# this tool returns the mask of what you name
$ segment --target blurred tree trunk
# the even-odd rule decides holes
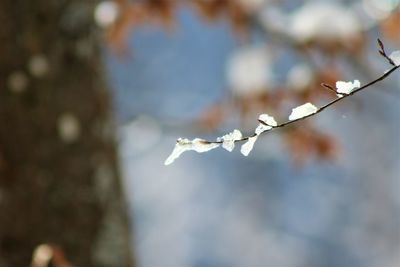
[[[108,266],[132,266],[129,228],[126,207],[117,167],[117,159],[110,106],[110,99],[104,77],[100,53],[100,33],[94,25],[93,12],[96,1],[67,0],[0,0],[0,213],[0,267],[29,267],[33,250],[40,244],[50,244],[61,248],[67,260],[75,267]]]

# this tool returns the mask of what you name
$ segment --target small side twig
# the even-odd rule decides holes
[[[321,86],[335,93],[336,95],[337,93],[337,92],[335,88],[332,88],[334,87],[326,83],[321,83]]]
[[[396,66],[396,65],[392,59],[388,56],[385,50],[385,48],[383,43],[378,37],[377,41],[380,48],[378,51],[380,55],[386,59],[392,66]]]

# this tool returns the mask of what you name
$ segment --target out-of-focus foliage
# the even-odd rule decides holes
[[[111,53],[117,52],[122,60],[111,59],[112,71],[123,121],[132,120],[122,127],[122,153],[137,231],[137,251],[141,265],[145,267],[205,267],[256,267],[271,266],[294,267],[323,266],[364,267],[397,266],[399,262],[399,180],[398,73],[356,96],[346,99],[325,112],[312,118],[272,132],[258,139],[249,157],[243,157],[238,147],[230,154],[221,148],[199,155],[191,150],[168,169],[162,165],[177,137],[216,139],[237,128],[246,136],[255,132],[260,114],[266,113],[278,122],[286,121],[293,108],[309,102],[317,106],[337,98],[337,92],[321,87],[321,82],[335,87],[337,81],[360,81],[361,85],[381,75],[391,66],[377,53],[376,37],[383,39],[388,53],[399,48],[399,27],[382,27],[389,21],[399,26],[398,1],[365,0],[361,1],[247,1],[210,1],[199,4],[195,1],[175,1],[170,6],[173,14],[167,26],[160,12],[152,12],[143,20],[125,28],[130,35],[123,35],[125,48],[111,41]],[[293,24],[304,18],[312,25],[300,29]],[[234,15],[233,6],[242,7],[243,3],[250,6],[239,10],[242,15]],[[343,30],[342,15],[344,20],[357,23]],[[130,5],[145,6],[146,1],[129,1]],[[308,32],[308,38],[299,38],[297,31]],[[107,37],[114,31],[117,24],[109,27]],[[302,166],[290,164],[293,159]],[[315,9],[325,16],[315,14]]]
[[[241,118],[242,125],[251,125],[260,113],[266,112],[284,117],[290,107],[294,107],[307,102],[316,103],[335,97],[333,93],[321,88],[320,83],[333,84],[339,80],[359,79],[366,82],[382,71],[374,67],[368,56],[368,44],[376,42],[368,37],[372,33],[379,31],[393,45],[400,45],[400,17],[398,1],[375,1],[371,0],[353,1],[349,4],[345,4],[340,1],[295,1],[295,5],[290,1],[254,0],[196,0],[192,1],[174,0],[146,0],[141,1],[115,0],[115,2],[107,1],[99,5],[108,6],[110,11],[98,18],[100,25],[107,25],[107,37],[110,44],[117,52],[126,53],[127,35],[142,25],[155,23],[168,30],[180,31],[175,14],[180,7],[194,8],[205,21],[212,23],[218,20],[228,20],[237,34],[239,44],[237,50],[232,56],[226,67],[226,76],[230,93],[208,108],[198,118],[197,123],[206,131],[213,131],[224,126],[233,109]],[[313,153],[320,158],[333,158],[338,155],[333,151],[338,151],[335,138],[327,133],[322,133],[311,122],[303,125],[297,125],[282,133],[296,158],[306,157]],[[299,139],[303,131],[314,131],[307,147],[293,145],[291,139]],[[320,146],[320,142],[330,149],[312,149]],[[283,66],[284,72],[277,73],[277,66]],[[287,56],[290,52],[291,61],[287,63]]]

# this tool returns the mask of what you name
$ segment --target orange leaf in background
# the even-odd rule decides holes
[[[385,39],[389,39],[397,43],[400,43],[400,11],[397,11],[392,13],[389,17],[382,21],[380,25],[381,30],[383,33],[385,37]]]
[[[225,119],[225,110],[226,106],[223,102],[219,102],[207,108],[200,116],[197,123],[195,124],[200,126],[201,130],[209,131],[213,131],[219,128],[223,123]]]
[[[315,139],[316,147],[316,155],[320,157],[317,157],[326,160],[332,160],[337,158],[340,152],[339,146],[333,137],[326,134],[320,133],[316,135],[315,134],[316,141]]]
[[[132,2],[125,0],[115,0],[119,7],[120,12],[119,17],[115,24],[107,31],[107,42],[121,54],[125,54],[128,50],[127,45],[127,39],[131,31],[140,25],[152,22],[160,22],[161,26],[168,28],[173,27],[174,17],[175,0],[150,0],[139,2]]]
[[[174,19],[174,10],[176,7],[176,1],[172,0],[149,0],[145,1],[145,7],[147,11],[148,16],[161,22],[163,26],[170,27],[173,25]]]
[[[118,3],[120,11],[119,17],[115,24],[111,27],[109,29],[107,33],[107,42],[120,53],[125,53],[128,51],[127,42],[127,38],[129,34],[136,26],[144,21],[146,16],[146,12],[143,6],[144,5],[132,4],[124,0],[120,0],[116,3]]]
[[[326,160],[332,160],[336,158],[339,153],[338,146],[334,138],[326,134],[317,131],[312,127],[308,124],[304,124],[293,128],[287,132],[285,136],[287,144],[292,153],[296,165],[304,165],[307,161],[314,158]]]
[[[213,21],[225,17],[229,20],[235,30],[239,33],[244,34],[248,28],[249,16],[244,10],[236,1],[222,0],[198,0],[193,2],[194,6],[204,18],[205,18],[209,21]]]

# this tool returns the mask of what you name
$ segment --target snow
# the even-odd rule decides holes
[[[256,135],[252,137],[249,137],[248,141],[242,145],[241,149],[241,153],[245,156],[248,156],[251,151],[253,148],[254,144],[256,141],[258,137],[258,135]]]
[[[391,58],[392,60],[395,64],[397,66],[399,66],[400,64],[400,50],[396,50],[398,51],[393,51],[389,56],[390,60]]]
[[[277,122],[275,121],[274,117],[270,116],[267,114],[262,114],[259,116],[259,120],[264,122],[266,124],[260,123],[259,124],[255,130],[255,136],[251,137],[249,137],[248,141],[244,144],[243,144],[241,148],[241,152],[244,156],[248,156],[252,149],[259,135],[264,132],[272,129],[273,127],[277,126]],[[267,124],[269,125],[264,125]]]
[[[182,153],[186,151],[193,150],[199,153],[206,152],[215,148],[220,145],[217,143],[211,143],[205,140],[197,138],[193,140],[179,138],[172,153],[170,155],[166,160],[164,164],[169,165],[173,163]],[[273,117],[266,114],[261,114],[258,119],[266,124],[260,123],[255,130],[255,136],[249,138],[247,142],[241,146],[241,153],[246,156],[250,153],[259,135],[264,132],[271,129],[275,126],[277,126],[277,123]],[[236,129],[231,132],[221,137],[216,138],[218,142],[222,142],[222,147],[230,152],[235,148],[235,142],[242,139],[242,133]]]
[[[227,77],[231,90],[238,95],[248,95],[264,91],[271,82],[271,74],[270,57],[265,47],[254,47],[250,46],[241,48],[233,54],[228,62],[227,69]]]
[[[175,159],[177,159],[183,152],[191,150],[195,151],[199,153],[207,152],[208,151],[218,147],[220,145],[216,143],[210,143],[205,140],[197,138],[191,140],[184,138],[179,138],[174,148],[174,149],[170,155],[166,160],[164,163],[165,165],[169,165],[173,163]]]
[[[261,133],[271,129],[274,127],[272,126],[277,126],[277,123],[273,117],[268,115],[269,114],[262,114],[259,116],[259,120],[264,122],[265,124],[260,123],[256,129],[255,131],[256,135],[260,135]],[[269,125],[264,125],[267,124]]]
[[[338,94],[339,98],[340,96],[341,98],[342,94],[350,94],[355,88],[359,88],[361,85],[359,80],[354,80],[353,82],[349,81],[350,82],[338,81],[336,83],[336,87]]]
[[[268,125],[273,126],[277,126],[277,123],[275,119],[273,118],[275,117],[270,116],[267,114],[262,114],[259,116],[259,120],[260,120],[267,124]]]
[[[307,103],[292,109],[292,113],[290,114],[289,119],[290,121],[299,119],[307,116],[317,112],[318,110],[318,108],[312,104],[311,103]]]
[[[313,39],[318,39],[328,41],[334,41],[338,39],[345,40],[357,34],[362,31],[362,24],[354,11],[350,8],[342,6],[340,3],[327,1],[317,2],[312,1],[307,3],[297,10],[291,15],[289,30],[294,39],[301,43],[309,41]]]
[[[233,151],[233,150],[235,146],[235,141],[239,140],[242,138],[242,134],[239,130],[235,129],[233,132],[229,133],[228,134],[221,137],[217,138],[217,141],[221,141],[223,142],[222,145],[223,148],[230,152]]]

